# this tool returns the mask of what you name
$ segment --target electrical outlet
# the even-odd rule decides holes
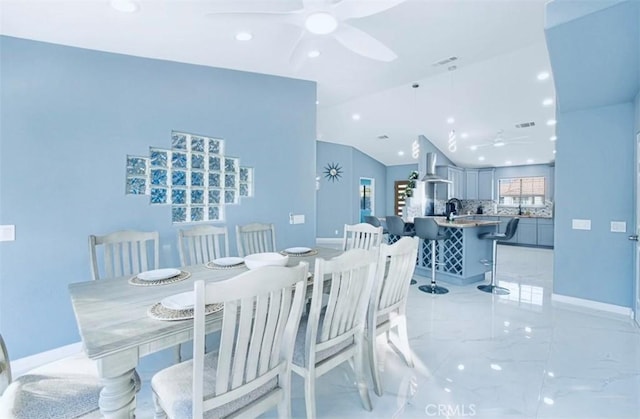
[[[336,237],[339,233],[339,232],[336,228],[335,233]]]
[[[15,241],[15,225],[0,225],[0,241]]]

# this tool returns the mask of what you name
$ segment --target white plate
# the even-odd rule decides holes
[[[244,262],[244,259],[239,257],[222,257],[224,258],[219,258],[212,261],[213,264],[218,266],[222,266],[224,267],[238,265]]]
[[[306,247],[291,247],[284,250],[288,253],[297,254],[302,254],[310,252],[313,249]]]
[[[166,279],[174,277],[181,273],[180,269],[168,268],[166,269],[160,269],[147,271],[139,273],[137,276],[140,280],[147,281],[154,281]]]
[[[181,310],[192,309],[194,305],[194,291],[189,291],[169,296],[161,300],[161,305],[169,309],[177,310]]]

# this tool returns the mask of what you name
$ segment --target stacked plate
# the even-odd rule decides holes
[[[244,259],[239,257],[224,257],[215,259],[207,264],[207,267],[215,269],[222,269],[233,268],[241,266],[244,264]]]
[[[292,255],[299,256],[303,256],[312,252],[313,249],[306,247],[291,247],[291,248],[284,249],[286,253]]]
[[[158,281],[167,279],[175,277],[181,274],[181,271],[178,269],[169,268],[165,269],[159,269],[142,272],[136,275],[139,280],[146,281]]]

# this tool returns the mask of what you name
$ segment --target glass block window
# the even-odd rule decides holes
[[[222,139],[180,132],[171,132],[171,150],[151,147],[149,157],[127,156],[126,177],[126,193],[136,195],[149,195],[151,205],[172,205],[172,223],[180,223],[210,221],[224,221],[225,205],[240,204],[240,197],[253,197],[253,186],[254,178],[253,169],[241,166],[239,158],[224,155],[225,147]]]

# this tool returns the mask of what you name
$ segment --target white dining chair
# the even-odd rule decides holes
[[[276,252],[275,229],[274,224],[251,223],[246,225],[236,225],[236,237],[238,256],[243,257],[250,254],[268,252]]]
[[[406,309],[409,286],[415,270],[419,243],[419,237],[403,237],[392,245],[382,244],[379,251],[376,277],[367,314],[367,325],[366,329],[370,368],[373,380],[375,393],[381,397],[383,393],[380,376],[377,365],[378,364],[376,338],[385,332],[389,336],[389,330],[393,329],[397,330],[397,342],[390,341],[403,356],[408,366],[413,367],[413,363],[408,338],[406,315]]]
[[[181,266],[204,264],[218,258],[229,256],[229,247],[227,227],[219,227],[210,225],[194,226],[188,229],[178,229],[178,237],[179,253]]]
[[[126,275],[132,275],[152,269],[157,269],[159,265],[159,232],[147,232],[127,230],[114,232],[109,234],[100,236],[94,235],[89,235],[89,249],[93,280],[118,277]],[[98,256],[98,248],[103,248],[102,255]],[[99,260],[102,260],[102,269],[99,269]]]
[[[167,368],[156,373],[151,381],[157,418],[165,417],[176,418],[232,417],[254,417],[277,406],[279,418],[290,418],[291,376],[289,367],[306,292],[308,263],[302,262],[294,267],[282,267],[270,266],[246,272],[226,281],[212,282],[196,281],[194,287],[195,300],[194,317],[194,348],[193,359]],[[205,354],[204,350],[205,326],[205,303],[224,303],[219,349]]]
[[[45,418],[79,418],[100,417],[98,401],[100,392],[103,386],[98,376],[97,364],[82,354],[73,355],[38,367],[12,380],[11,368],[8,353],[3,339],[0,334],[0,418],[24,419]],[[130,385],[135,387],[137,392],[140,388],[140,379],[136,372]]]
[[[342,248],[343,251],[355,248],[359,248],[369,250],[375,247],[379,247],[382,242],[383,234],[383,227],[376,227],[368,223],[359,223],[352,225],[345,224],[344,229]]]
[[[375,252],[362,249],[351,249],[339,256],[328,260],[320,258],[316,259],[314,272],[312,296],[308,316],[304,316],[300,322],[292,364],[292,371],[303,377],[307,418],[316,418],[315,400],[315,383],[317,378],[348,361],[354,370],[356,383],[363,406],[370,411],[372,407],[365,378],[363,359],[366,312],[374,280],[376,265]],[[323,308],[323,289],[326,285],[329,294],[327,306]]]

